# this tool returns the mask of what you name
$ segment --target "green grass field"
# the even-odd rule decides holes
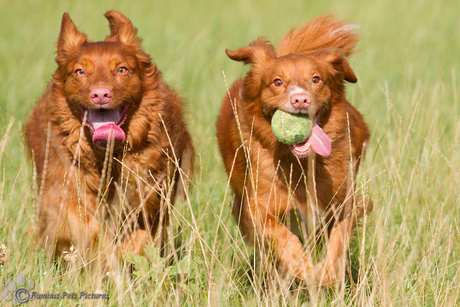
[[[0,243],[7,247],[10,258],[0,269],[0,292],[5,289],[5,279],[15,277],[20,271],[35,282],[34,291],[40,293],[85,292],[110,294],[109,300],[38,300],[27,303],[33,306],[116,305],[157,306],[257,306],[458,306],[460,302],[460,144],[460,106],[458,94],[460,79],[460,1],[406,1],[253,1],[245,0],[223,1],[46,1],[42,0],[20,1],[0,0],[0,177]],[[54,59],[62,14],[67,11],[80,30],[87,33],[90,39],[101,40],[109,33],[108,24],[103,15],[109,9],[119,10],[128,17],[139,30],[145,51],[152,55],[168,83],[186,98],[189,112],[188,121],[198,154],[189,204],[177,204],[171,223],[178,235],[175,243],[180,245],[180,263],[157,259],[148,264],[142,259],[134,259],[138,273],[132,276],[124,275],[121,282],[108,282],[95,270],[85,267],[79,270],[63,269],[46,261],[46,257],[26,233],[36,218],[34,203],[33,169],[26,152],[21,134],[22,126],[35,102],[42,94],[56,67]],[[253,249],[244,243],[230,214],[232,196],[217,148],[214,125],[226,87],[223,71],[229,84],[247,71],[246,67],[227,58],[223,50],[242,47],[261,35],[268,36],[275,45],[291,27],[305,23],[323,12],[330,12],[345,20],[359,25],[362,39],[358,46],[359,52],[351,57],[351,64],[359,81],[347,87],[347,98],[364,116],[372,131],[370,149],[360,171],[358,182],[362,193],[370,195],[374,202],[374,211],[363,220],[353,241],[350,256],[352,280],[331,290],[310,288],[271,273],[269,278],[257,271]],[[12,305],[0,297],[0,306]]]

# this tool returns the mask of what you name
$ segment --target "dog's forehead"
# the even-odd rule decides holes
[[[78,61],[86,61],[105,62],[109,61],[126,62],[134,64],[136,58],[134,53],[129,48],[125,48],[122,43],[116,42],[90,42],[81,46],[78,55]]]
[[[308,75],[319,72],[320,68],[315,60],[307,55],[295,54],[290,54],[278,58],[272,62],[270,72],[271,75],[287,76],[300,75]]]
[[[83,56],[87,56],[92,54],[97,55],[101,55],[110,53],[115,55],[120,54],[120,55],[124,53],[123,50],[122,44],[118,42],[108,42],[100,41],[98,42],[90,42],[86,43],[81,46],[79,51]]]

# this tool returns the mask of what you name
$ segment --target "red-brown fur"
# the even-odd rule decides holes
[[[246,77],[235,82],[224,100],[216,126],[220,151],[235,194],[233,213],[247,239],[254,244],[270,247],[275,253],[280,267],[302,280],[331,283],[343,276],[343,263],[356,217],[363,213],[364,207],[369,211],[372,203],[356,196],[354,179],[369,136],[368,128],[361,115],[346,99],[344,81],[355,83],[357,80],[346,58],[352,51],[358,39],[351,26],[331,19],[327,16],[321,16],[296,31],[291,30],[282,40],[277,50],[262,36],[248,46],[234,51],[226,50],[227,54],[231,59],[249,64],[251,68]],[[332,142],[332,151],[329,157],[323,157],[311,151],[306,158],[299,158],[292,153],[287,145],[280,143],[271,132],[271,118],[275,110],[284,106],[294,85],[303,88],[312,98],[310,106],[315,114],[320,114],[320,125]],[[295,210],[300,212],[303,217],[312,220],[314,212],[322,212],[323,229],[326,233],[326,255],[323,262],[314,266],[295,231],[296,225],[287,225]],[[277,88],[272,81],[279,78],[283,81],[283,86]],[[318,85],[312,82],[314,76],[320,77],[321,81]],[[315,227],[307,223],[307,228],[311,231]]]
[[[182,99],[163,81],[161,73],[148,55],[142,51],[136,29],[128,19],[118,12],[110,11],[104,15],[109,21],[111,33],[101,43],[87,40],[86,34],[79,32],[67,13],[63,15],[56,56],[58,67],[54,73],[45,93],[39,101],[25,127],[25,137],[36,167],[39,189],[39,206],[38,227],[39,237],[51,254],[58,256],[74,245],[82,256],[90,257],[98,242],[101,251],[117,251],[118,247],[125,252],[130,251],[141,253],[144,245],[152,241],[159,226],[163,231],[168,221],[167,197],[174,201],[176,190],[184,188],[192,168],[194,150],[191,137],[187,130],[184,120]],[[108,108],[117,108],[130,104],[125,122],[121,126],[126,135],[125,142],[115,142],[112,155],[108,155],[108,164],[104,162],[111,146],[101,147],[92,142],[92,131],[87,127],[82,128],[82,114],[79,108],[92,109],[100,108],[90,99],[90,93],[96,87],[110,88],[113,96]],[[129,71],[124,75],[117,75],[118,67],[126,67]],[[111,215],[115,225],[106,222]],[[83,69],[86,75],[78,74],[77,69]]]

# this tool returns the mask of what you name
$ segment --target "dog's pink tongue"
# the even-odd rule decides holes
[[[325,157],[329,156],[331,153],[331,140],[327,134],[323,131],[319,125],[315,124],[312,129],[312,132],[309,141],[311,145],[311,148],[318,154]]]
[[[123,130],[118,126],[113,123],[109,123],[98,127],[93,133],[93,140],[92,138],[93,143],[97,144],[98,146],[105,147],[109,141],[110,138],[114,138],[115,141],[125,142],[125,134]]]
[[[126,137],[124,132],[117,124],[120,120],[120,110],[116,109],[112,110],[90,110],[88,117],[88,123],[94,128],[93,135],[93,143],[97,144],[98,146],[105,147],[109,141],[110,138],[112,138],[116,141],[124,142]]]

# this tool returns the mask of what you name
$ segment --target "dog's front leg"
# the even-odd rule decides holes
[[[329,233],[329,239],[326,246],[326,255],[324,261],[320,266],[319,273],[316,280],[321,284],[326,285],[331,285],[345,277],[346,257],[350,242],[354,225],[357,217],[356,210],[351,210],[354,202],[350,199],[345,205],[342,213],[340,214],[341,218],[335,220],[335,222]]]
[[[246,234],[249,240],[256,238],[260,240],[262,244],[258,244],[257,248],[268,248],[275,253],[279,266],[285,271],[301,280],[309,280],[312,276],[312,267],[311,262],[304,250],[301,242],[298,237],[289,230],[281,221],[279,217],[280,212],[269,212],[274,206],[268,207],[261,205],[259,200],[259,205],[255,205],[253,200],[249,210],[245,212],[243,221]]]
[[[65,252],[69,252],[72,245],[76,248],[79,256],[78,258],[82,257],[85,261],[89,261],[97,254],[101,254],[110,255],[109,263],[115,262],[111,260],[114,250],[114,245],[109,234],[101,233],[100,228],[100,224],[91,208],[95,207],[96,197],[92,195],[88,195],[83,199],[78,200],[77,194],[74,190],[70,189],[65,193],[61,193],[61,198],[56,198],[56,194],[62,190],[62,186],[57,184],[44,191],[39,215],[40,225],[40,236],[45,248],[53,258],[61,256]]]
[[[146,245],[155,243],[163,255],[167,242],[167,228],[169,220],[169,207],[172,205],[167,183],[163,176],[159,176],[159,179],[140,179],[141,177],[135,179],[139,179],[132,184],[137,186],[134,190],[128,193],[128,197],[123,205],[128,207],[130,212],[124,218],[123,226],[120,230],[122,240],[122,254],[135,253],[141,255]]]

